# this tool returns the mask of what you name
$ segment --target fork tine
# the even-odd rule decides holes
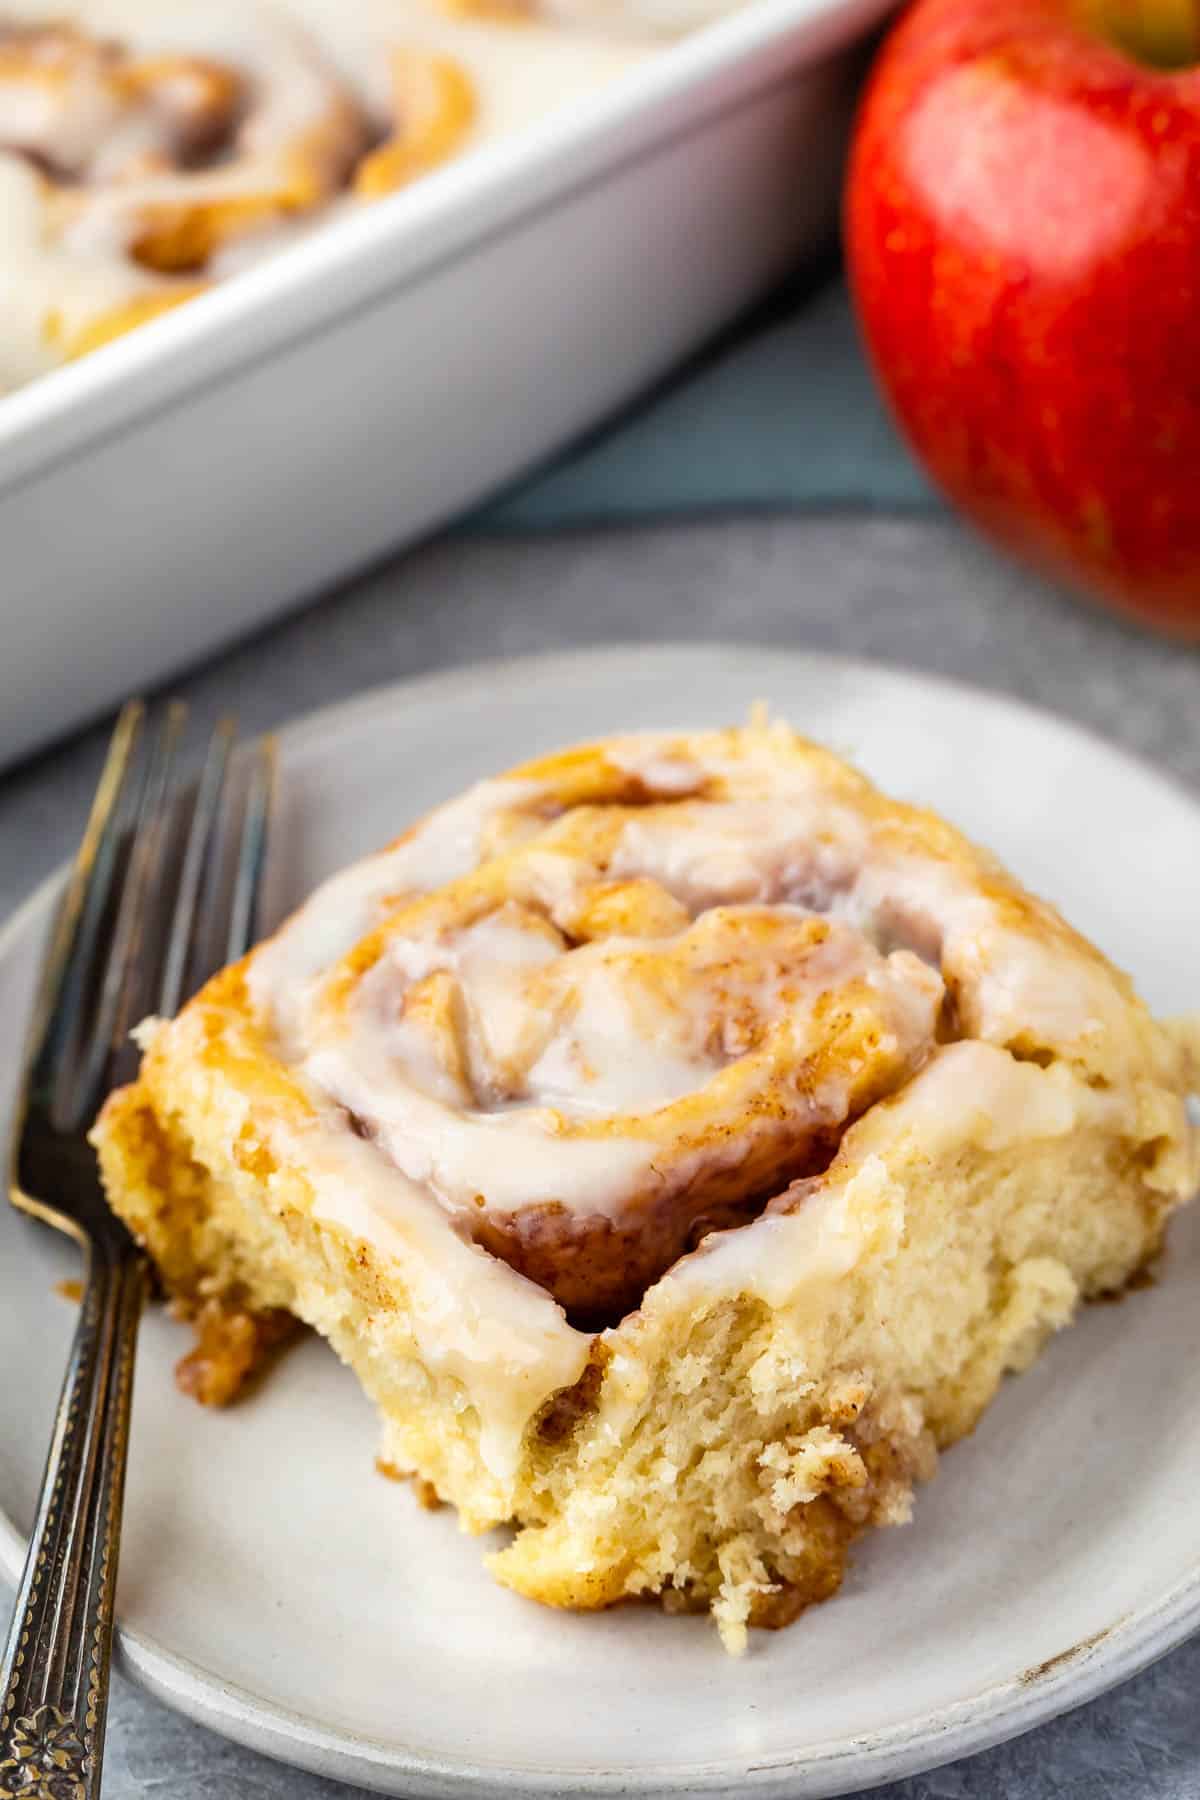
[[[123,886],[98,999],[71,1094],[64,1097],[58,1122],[64,1130],[79,1130],[96,1108],[107,1063],[114,1047],[124,1038],[132,1020],[138,974],[144,972],[148,894],[162,864],[168,818],[167,805],[172,767],[187,708],[181,701],[170,702],[145,773]]]
[[[233,759],[228,782],[207,865],[189,951],[190,987],[193,991],[219,969],[238,958],[246,951],[253,936],[257,895],[263,866],[272,787],[273,741],[265,739]]]
[[[78,1027],[83,973],[92,959],[95,939],[110,900],[131,773],[146,710],[141,700],[131,700],[123,706],[112,736],[86,827],[57,915],[52,942],[44,963],[33,1019],[27,1062],[29,1091],[48,1095],[62,1048],[72,1040]]]
[[[274,737],[264,737],[258,745],[248,783],[236,864],[225,958],[230,963],[244,955],[254,940],[257,926],[257,907],[266,853],[276,769],[276,748]]]
[[[175,907],[171,922],[157,1009],[161,1017],[173,1017],[185,996],[191,948],[196,932],[197,909],[204,872],[218,853],[215,838],[227,777],[235,729],[233,720],[225,717],[216,726],[205,758],[188,833]]]

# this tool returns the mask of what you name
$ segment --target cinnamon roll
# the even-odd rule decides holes
[[[73,17],[41,0],[0,0],[0,216],[6,274],[0,325],[0,390],[83,353],[176,305],[330,218],[399,188],[471,147],[568,101],[625,69],[648,48],[648,38],[628,22],[607,34],[560,26],[529,5],[493,17],[483,0],[458,7],[445,0],[97,0]]]
[[[1100,953],[941,819],[887,799],[847,765],[778,724],[617,738],[530,763],[443,806],[385,851],[327,882],[268,942],[210,983],[174,1021],[146,1024],[140,1078],[109,1101],[94,1134],[111,1203],[153,1255],[168,1295],[203,1318],[294,1314],[328,1338],[381,1410],[384,1462],[455,1506],[468,1530],[514,1522],[514,1542],[489,1560],[500,1581],[551,1605],[593,1608],[638,1595],[713,1612],[730,1649],[742,1648],[748,1624],[781,1625],[837,1588],[851,1541],[869,1525],[903,1522],[937,1452],[973,1427],[1006,1371],[1023,1368],[1084,1298],[1119,1289],[1159,1250],[1166,1218],[1197,1183],[1186,1054]]]

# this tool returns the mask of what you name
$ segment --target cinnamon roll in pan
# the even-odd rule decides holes
[[[533,762],[450,801],[380,854],[332,879],[252,956],[221,974],[172,1022],[146,1023],[141,1077],[109,1102],[94,1133],[111,1202],[153,1255],[167,1293],[219,1343],[223,1317],[245,1351],[247,1322],[292,1313],[327,1337],[381,1411],[383,1463],[429,1484],[473,1532],[511,1521],[514,1541],[488,1561],[499,1580],[549,1605],[592,1608],[639,1596],[713,1613],[729,1649],[742,1649],[750,1625],[783,1625],[838,1588],[851,1542],[870,1525],[903,1523],[939,1451],[972,1428],[1007,1371],[1023,1369],[1084,1298],[1120,1290],[1159,1250],[1167,1217],[1197,1183],[1185,1042],[1149,1016],[1124,975],[988,856],[935,816],[886,799],[853,769],[783,726],[757,721],[745,729],[616,738]]]
[[[0,0],[0,232],[4,241],[5,295],[0,314],[0,387],[10,386],[109,341],[356,206],[389,194],[479,143],[562,106],[633,65],[652,45],[644,27],[616,17],[608,30],[558,24],[534,7],[497,0],[104,0],[67,14],[41,0]]]

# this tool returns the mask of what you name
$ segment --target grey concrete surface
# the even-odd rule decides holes
[[[1200,790],[1200,654],[1154,641],[1039,586],[977,546],[944,519],[847,516],[803,519],[757,518],[538,539],[450,540],[429,546],[366,578],[175,684],[192,702],[196,737],[221,709],[234,708],[246,729],[264,728],[370,685],[469,660],[594,642],[718,638],[838,650],[948,674],[1052,708],[1155,760]],[[885,1800],[1200,1800],[1200,1646],[1197,1639],[1114,1693],[1010,1745],[879,1791]],[[346,1788],[277,1766],[177,1718],[118,1678],[112,1700],[106,1800],[330,1800]],[[69,852],[78,837],[107,734],[102,725],[0,778],[0,915],[5,915]]]

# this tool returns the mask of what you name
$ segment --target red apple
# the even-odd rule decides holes
[[[899,423],[935,481],[991,534],[1052,572],[1173,633],[1200,638],[1200,0],[917,0],[889,36],[873,72],[857,125],[847,189],[846,234],[851,281],[872,360]]]

